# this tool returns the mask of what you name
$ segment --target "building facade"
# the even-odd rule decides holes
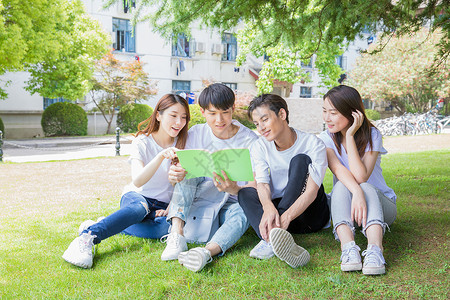
[[[148,23],[138,23],[134,29],[131,21],[133,8],[117,4],[106,10],[102,9],[102,0],[83,0],[88,13],[100,22],[106,32],[110,33],[115,56],[122,60],[132,60],[137,59],[145,63],[144,70],[148,73],[150,78],[158,82],[158,94],[143,102],[153,107],[161,96],[167,93],[184,93],[188,96],[192,92],[198,95],[206,82],[222,82],[234,90],[256,92],[255,83],[258,77],[258,70],[262,66],[263,58],[251,58],[242,66],[236,66],[236,56],[239,50],[236,38],[232,31],[220,33],[216,30],[199,29],[197,25],[193,27],[189,38],[183,34],[174,37],[170,40],[165,40],[152,31]],[[0,116],[4,122],[8,138],[27,138],[35,136],[43,136],[40,121],[43,110],[52,103],[66,100],[62,99],[46,99],[36,94],[31,96],[24,88],[30,74],[24,72],[6,73],[1,79],[11,80],[11,84],[6,89],[8,96],[7,101],[0,101]],[[293,84],[275,83],[274,92],[284,97],[293,99],[304,98],[317,98],[326,90],[319,88],[320,80],[313,58],[310,64],[304,66],[311,75],[311,82]],[[343,74],[350,69],[356,58],[360,54],[358,50],[367,48],[367,40],[361,40],[353,43],[342,57],[337,58],[337,62],[343,69]],[[87,96],[77,102],[89,111],[94,105]],[[90,125],[88,134],[102,134]],[[98,118],[94,123],[101,122],[103,118]]]

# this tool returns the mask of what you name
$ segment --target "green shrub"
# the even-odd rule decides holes
[[[4,124],[1,118],[0,119],[0,132],[1,130],[3,134],[3,138],[5,136],[4,125]]]
[[[41,119],[41,125],[45,135],[48,136],[72,136],[87,135],[87,127],[88,121],[86,112],[78,105],[68,102],[57,102],[46,108]]]
[[[145,104],[130,103],[121,107],[118,114],[117,119],[117,125],[121,130],[121,131],[126,133],[135,132],[138,130],[138,124],[143,121],[150,117],[153,111],[151,107]]]
[[[190,119],[189,128],[197,124],[201,124],[206,122],[206,121],[202,115],[200,110],[200,106],[197,104],[191,104],[190,106],[189,104],[190,115]]]
[[[380,119],[381,117],[380,112],[377,111],[372,109],[367,109],[366,108],[365,113],[368,119],[373,120],[371,121],[376,121]]]
[[[244,107],[240,108],[236,108],[234,112],[233,117],[235,119],[245,126],[253,130],[254,129],[256,129],[256,127],[253,123],[249,118],[247,112],[248,107]]]
[[[201,124],[206,122],[205,118],[202,115],[200,110],[200,106],[197,104],[191,104],[190,106],[189,104],[191,120],[190,119],[189,128],[197,124]],[[252,121],[250,121],[247,115],[247,110],[243,108],[236,108],[233,114],[233,119],[235,119],[245,126],[251,129],[256,129],[256,128]]]

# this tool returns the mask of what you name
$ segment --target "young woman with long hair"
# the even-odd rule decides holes
[[[146,238],[159,238],[168,233],[169,224],[166,222],[167,208],[171,198],[173,187],[168,180],[168,172],[173,158],[177,149],[183,149],[187,140],[188,124],[190,119],[188,102],[180,96],[168,93],[159,100],[151,116],[139,124],[137,133],[132,143],[132,148],[130,157],[132,181],[125,189],[120,202],[120,209],[112,214],[95,222],[91,220],[87,220],[80,225],[78,237],[74,239],[63,255],[63,259],[72,264],[84,268],[91,268],[93,261],[93,247],[105,239],[116,234],[121,233]]]
[[[381,155],[388,153],[382,146],[382,135],[366,117],[362,99],[357,90],[349,86],[341,85],[331,89],[324,95],[323,118],[328,128],[320,136],[327,148],[328,165],[333,174],[333,189],[331,193],[331,213],[333,222],[335,238],[341,242],[341,271],[361,271],[366,275],[376,275],[385,273],[385,263],[382,242],[386,226],[392,224],[396,216],[396,196],[393,190],[387,186],[382,174],[381,164]],[[354,239],[355,226],[362,226],[362,232],[368,240],[367,250],[363,251],[364,265],[361,261],[360,250]]]

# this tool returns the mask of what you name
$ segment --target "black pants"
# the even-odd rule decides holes
[[[273,203],[281,216],[298,198],[304,191],[309,174],[308,167],[311,162],[310,157],[304,154],[298,154],[291,159],[289,167],[288,177],[288,181],[283,198],[272,199]],[[304,212],[289,224],[288,231],[292,233],[309,233],[318,231],[326,225],[330,217],[330,213],[323,185],[321,185],[318,191],[316,198]],[[260,222],[264,211],[255,188],[249,187],[240,190],[238,194],[239,203],[243,209],[251,225],[254,229],[258,236],[262,239],[259,229]]]

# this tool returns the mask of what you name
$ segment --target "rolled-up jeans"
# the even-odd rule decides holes
[[[121,199],[120,205],[120,209],[102,220],[92,225],[82,232],[89,232],[97,237],[94,238],[94,244],[99,244],[102,240],[119,233],[135,236],[143,238],[150,238],[157,239],[168,233],[169,226],[166,221],[166,217],[155,217],[156,210],[167,209],[167,203],[161,202],[155,199],[148,198],[136,192],[132,191],[124,194]]]
[[[229,196],[223,192],[219,192],[212,182],[204,177],[197,177],[199,178],[185,179],[181,182],[176,184],[170,204],[167,220],[170,224],[173,217],[177,217],[186,222],[193,204],[197,200],[202,198],[202,195],[207,195],[212,199],[209,199],[212,205],[216,204]],[[219,210],[217,215],[219,226],[218,228],[207,243],[216,243],[220,247],[222,251],[220,255],[223,255],[229,248],[233,246],[246,231],[249,225],[244,212],[236,200],[229,198]]]
[[[366,225],[362,229],[363,234],[366,236],[366,231],[369,226],[376,224],[380,225],[383,229],[384,234],[387,225],[391,225],[395,220],[397,212],[395,201],[386,196],[376,187],[368,183],[361,183],[360,186],[364,192],[367,208],[367,218]],[[343,224],[347,225],[352,231],[354,235],[355,231],[355,224],[351,219],[351,215],[352,193],[346,188],[344,184],[339,181],[333,187],[331,195],[331,212],[333,224],[333,230],[336,240],[339,240],[336,231],[337,227]]]

